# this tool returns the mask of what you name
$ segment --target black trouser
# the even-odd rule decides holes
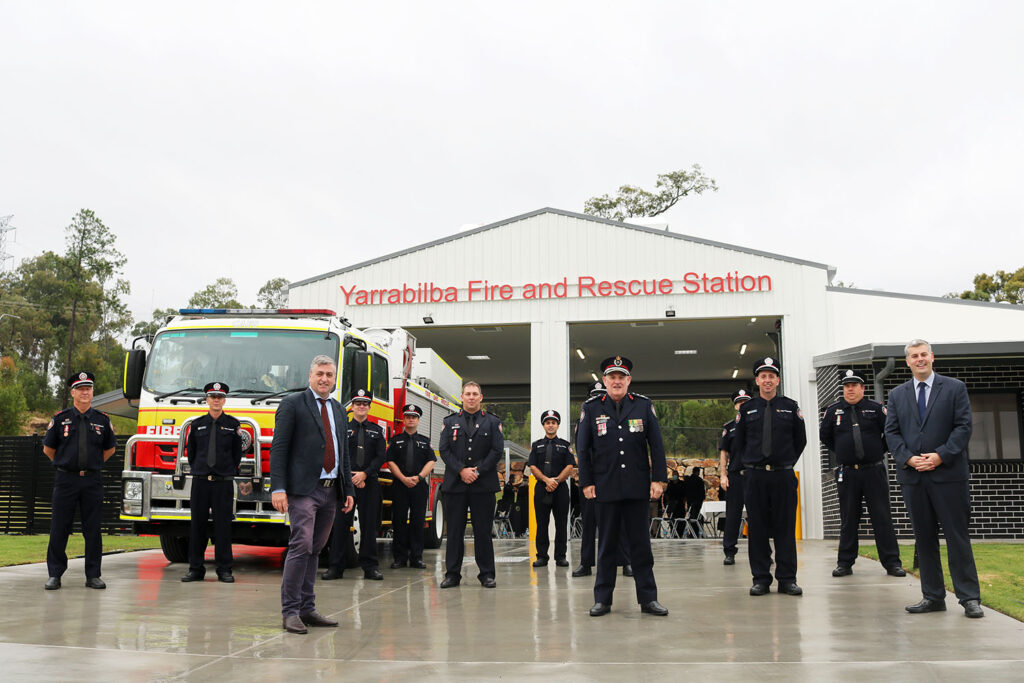
[[[445,577],[460,578],[464,555],[464,536],[466,524],[466,513],[470,512],[474,538],[474,549],[479,579],[495,578],[494,554],[492,540],[492,530],[495,506],[495,492],[457,491],[445,493],[445,511],[448,531],[447,536],[445,562],[446,568]]]
[[[641,604],[657,599],[657,588],[653,571],[653,557],[649,532],[648,500],[624,500],[611,502],[596,502],[596,507],[599,541],[597,570],[594,592],[595,602],[611,605],[619,561],[620,547],[623,543],[628,547],[633,571],[637,601]]]
[[[596,515],[596,500],[584,497],[580,498],[582,523],[581,538],[580,566],[592,567],[596,564],[595,557],[595,541],[597,536],[598,526]],[[619,547],[617,561],[620,566],[630,564],[629,550],[625,543],[625,533],[623,532]]]
[[[537,481],[534,492],[534,506],[537,525],[536,546],[538,560],[546,561],[550,558],[548,553],[549,539],[549,520],[553,510],[556,530],[554,548],[554,554],[556,561],[564,561],[566,557],[568,530],[569,496],[568,487],[564,485],[559,485],[554,492],[548,493],[543,482]],[[544,503],[545,495],[551,495],[551,503]]]
[[[923,598],[940,601],[944,600],[946,592],[944,586],[938,532],[940,524],[947,544],[950,574],[953,582],[954,592],[960,603],[974,599],[980,599],[980,587],[969,536],[970,496],[968,481],[950,482],[934,482],[924,473],[919,484],[905,484],[901,487],[910,516],[916,542]]]
[[[429,487],[426,481],[421,480],[412,488],[407,487],[396,479],[391,487],[392,499],[392,524],[393,536],[392,551],[395,562],[421,561],[424,547],[424,526],[427,502],[429,495]]]
[[[841,520],[841,532],[838,553],[838,565],[848,567],[853,566],[858,554],[858,530],[862,515],[863,501],[866,503],[881,564],[888,569],[901,566],[898,544],[892,523],[887,469],[880,464],[862,469],[841,466],[842,481],[837,483]]]
[[[196,571],[204,571],[204,558],[208,540],[208,512],[212,512],[216,570],[218,574],[231,571],[233,562],[231,531],[231,526],[233,515],[234,480],[209,481],[204,475],[192,476],[190,499],[190,514],[189,569]]]
[[[52,504],[51,528],[47,554],[48,576],[60,578],[67,569],[68,559],[66,553],[67,540],[71,533],[75,509],[79,510],[83,537],[85,542],[85,578],[98,578],[101,574],[102,541],[101,532],[101,511],[103,492],[101,477],[98,471],[82,475],[56,470]]]
[[[345,552],[355,513],[358,509],[360,528],[360,543],[358,553],[359,566],[365,571],[374,570],[379,566],[377,555],[377,537],[379,526],[379,514],[381,502],[381,492],[379,480],[375,477],[366,479],[364,488],[355,488],[355,507],[347,513],[343,513],[344,500],[340,500],[336,512],[329,553],[330,557],[329,562],[332,569],[343,571],[345,567]]]
[[[748,468],[745,473],[749,478],[745,492],[748,515],[748,555],[754,583],[768,585],[772,584],[770,536],[775,540],[776,567],[775,578],[781,583],[796,582],[797,558],[795,531],[797,500],[797,479],[793,470],[767,470]]]
[[[729,556],[735,556],[737,552],[737,546],[742,520],[742,515],[744,504],[744,491],[747,479],[742,470],[729,473],[729,487],[726,493],[726,509],[725,524],[723,534],[723,549],[725,554]]]

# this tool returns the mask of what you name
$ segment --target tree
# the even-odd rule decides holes
[[[194,308],[244,308],[243,304],[237,301],[238,292],[237,287],[231,278],[221,277],[203,289],[192,295],[188,302],[188,306]]]
[[[1006,302],[1017,305],[1024,304],[1024,266],[1013,273],[1000,270],[991,275],[984,273],[977,274],[973,280],[974,290],[966,290],[958,294],[954,292],[946,295],[948,297],[980,301],[999,302]]]
[[[622,185],[615,197],[604,195],[587,200],[583,211],[587,214],[622,221],[628,218],[637,216],[652,217],[662,214],[673,206],[682,198],[692,194],[702,194],[708,190],[717,192],[718,188],[715,180],[705,175],[699,164],[694,164],[689,171],[683,170],[658,175],[655,193],[630,185]]]
[[[16,366],[12,360],[5,358],[0,364],[0,435],[16,435],[20,433],[22,417],[27,408],[24,392],[18,381],[18,374]]]
[[[152,318],[148,321],[140,321],[135,324],[131,331],[132,337],[137,337],[151,335],[155,334],[164,324],[169,316],[178,315],[178,309],[166,308],[164,309],[155,309],[152,313]]]
[[[289,282],[284,278],[279,277],[268,280],[260,289],[257,296],[259,307],[270,309],[286,308],[288,305],[288,290]]]
[[[61,258],[58,271],[64,286],[66,304],[70,307],[64,369],[66,374],[70,368],[75,345],[75,329],[80,315],[95,317],[97,331],[104,333],[124,331],[132,319],[120,295],[130,293],[130,284],[118,277],[127,259],[115,248],[116,237],[90,209],[81,209],[66,230],[66,254]],[[62,396],[62,406],[66,408],[68,397],[66,390]]]

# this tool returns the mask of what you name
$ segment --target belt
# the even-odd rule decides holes
[[[333,478],[323,478],[318,481],[321,488],[332,488],[335,484],[337,480]]]
[[[233,480],[233,477],[230,477],[212,474],[206,475],[200,475],[200,477],[212,482],[217,481],[226,481]]]
[[[794,470],[794,465],[778,465],[766,464],[760,465],[754,464],[756,465],[746,465],[745,468],[749,468],[767,471]]]
[[[840,468],[851,468],[855,470],[861,470],[870,468],[875,467],[885,467],[885,461],[877,461],[870,463],[846,464],[840,464]]]
[[[100,473],[100,470],[82,470],[60,467],[55,468],[61,472],[75,474],[79,476],[87,476]]]

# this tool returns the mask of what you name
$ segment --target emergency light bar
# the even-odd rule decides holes
[[[245,315],[250,316],[257,315],[270,316],[274,315],[309,316],[337,316],[334,311],[327,309],[238,309],[216,308],[181,308],[178,313],[182,315]]]

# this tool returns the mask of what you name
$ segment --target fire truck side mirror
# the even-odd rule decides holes
[[[143,349],[132,349],[127,352],[125,360],[123,391],[125,398],[130,399],[140,399],[141,393],[143,376],[146,364],[146,351]]]

